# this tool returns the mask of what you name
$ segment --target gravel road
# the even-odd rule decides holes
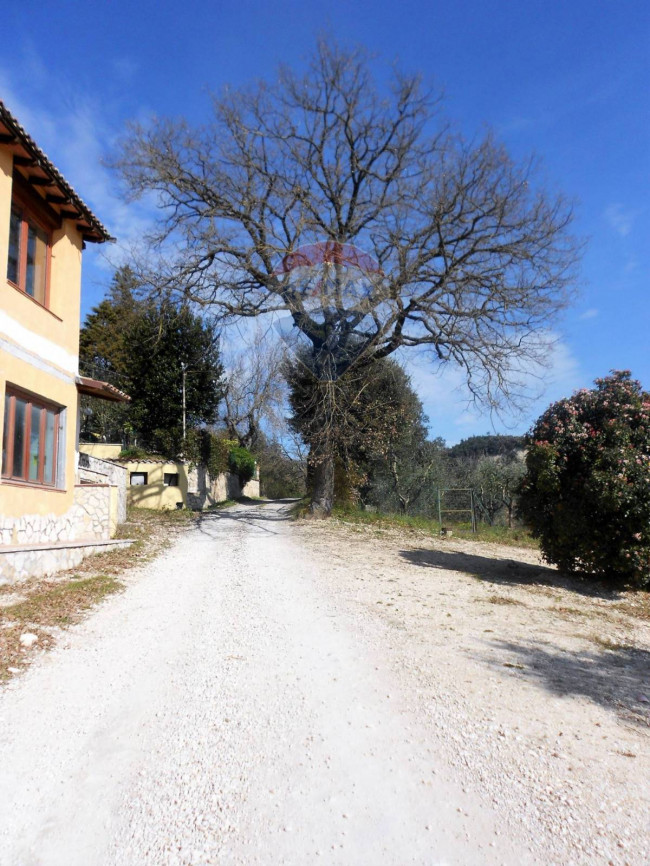
[[[465,746],[481,750],[478,743],[462,744],[445,714],[422,713],[417,679],[400,671],[386,638],[386,624],[368,614],[365,606],[332,589],[332,544],[319,547],[286,519],[286,504],[268,504],[206,515],[162,556],[129,577],[125,592],[106,601],[87,620],[65,633],[58,646],[0,694],[0,863],[9,866],[178,866],[186,864],[395,864],[499,864],[608,862],[553,841],[553,829],[530,823],[525,813],[507,816],[494,797],[495,786],[457,768]],[[642,863],[632,857],[611,862]]]

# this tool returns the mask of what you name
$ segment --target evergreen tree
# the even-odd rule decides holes
[[[218,406],[223,394],[223,369],[219,354],[218,335],[214,326],[195,314],[186,303],[143,301],[135,297],[133,275],[127,266],[116,273],[106,298],[88,315],[80,336],[80,367],[83,374],[108,381],[130,395],[132,401],[128,406],[108,404],[88,397],[82,408],[82,436],[138,443],[139,445],[176,457],[183,449],[182,413],[183,388],[185,384],[186,426],[188,430],[216,423]]]

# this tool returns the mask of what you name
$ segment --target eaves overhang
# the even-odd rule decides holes
[[[131,397],[109,383],[102,381],[78,375],[76,379],[77,392],[87,395],[114,402],[130,402]]]
[[[14,168],[32,188],[37,189],[45,202],[60,218],[73,220],[84,241],[95,243],[111,242],[115,240],[106,228],[83,201],[51,161],[7,108],[0,99],[0,145],[12,151]]]

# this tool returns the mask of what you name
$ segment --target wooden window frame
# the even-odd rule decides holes
[[[18,282],[11,280],[7,273],[7,282],[35,303],[44,308],[49,310],[50,304],[50,279],[53,231],[57,226],[57,221],[46,206],[20,177],[13,175],[11,210],[19,215],[18,265]],[[46,252],[44,298],[43,302],[28,293],[26,284],[27,272],[27,253],[28,233],[30,224],[45,234],[46,238]],[[9,266],[7,260],[7,272]]]
[[[7,411],[4,419],[3,438],[8,425],[6,464],[2,466],[2,481],[49,489],[59,489],[58,480],[59,436],[63,407],[11,386],[7,386],[5,393],[10,399],[7,418]],[[37,479],[29,478],[29,455],[31,444],[32,407],[42,410],[52,411],[55,415],[52,460],[53,469],[51,482],[44,480],[46,412],[41,410],[39,425],[39,458]],[[23,448],[23,476],[14,476],[15,402],[17,398],[27,402]]]

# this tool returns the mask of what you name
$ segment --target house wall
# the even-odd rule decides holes
[[[176,509],[179,503],[194,510],[201,510],[224,500],[238,498],[242,496],[259,496],[259,481],[255,479],[247,483],[242,491],[237,476],[231,473],[222,473],[212,478],[204,465],[193,465],[180,462],[128,461],[123,464],[127,469],[127,500],[129,504],[138,507],[158,509]],[[130,476],[131,472],[148,472],[148,484],[144,486],[130,486]],[[179,487],[168,487],[164,486],[164,473],[179,473]]]
[[[60,472],[58,489],[8,482],[0,480],[0,514],[5,522],[31,516],[41,518],[63,518],[73,506],[75,498],[77,420],[78,397],[75,380],[78,369],[81,263],[82,239],[73,222],[67,219],[53,234],[49,278],[50,309],[46,309],[12,286],[6,279],[12,182],[12,155],[1,149],[0,154],[0,430],[4,424],[4,393],[8,383],[66,408],[59,436]]]
[[[105,460],[116,460],[119,456],[122,450],[122,444],[98,443],[80,443],[79,449],[93,457]]]
[[[188,478],[186,465],[182,463],[149,461],[128,461],[124,463],[127,470],[127,501],[129,505],[160,510],[177,508],[179,503],[183,506],[187,501]],[[130,477],[133,472],[146,472],[148,476],[148,484],[143,486],[135,486],[130,484]],[[164,485],[164,473],[179,473],[179,487],[172,487]]]
[[[78,420],[78,397],[77,386],[80,314],[82,238],[74,219],[63,220],[52,232],[48,266],[48,302],[46,308],[7,281],[7,269],[13,178],[13,157],[8,149],[0,146],[0,430],[4,429],[4,398],[8,384],[62,408],[58,433],[56,487],[0,480],[0,583],[46,575],[75,565],[88,554],[114,546],[127,546],[130,541],[109,541],[110,535],[125,516],[126,472],[118,466],[92,467],[89,461],[80,474],[86,483],[79,483],[77,460]],[[35,184],[32,190],[35,199],[43,197]]]

